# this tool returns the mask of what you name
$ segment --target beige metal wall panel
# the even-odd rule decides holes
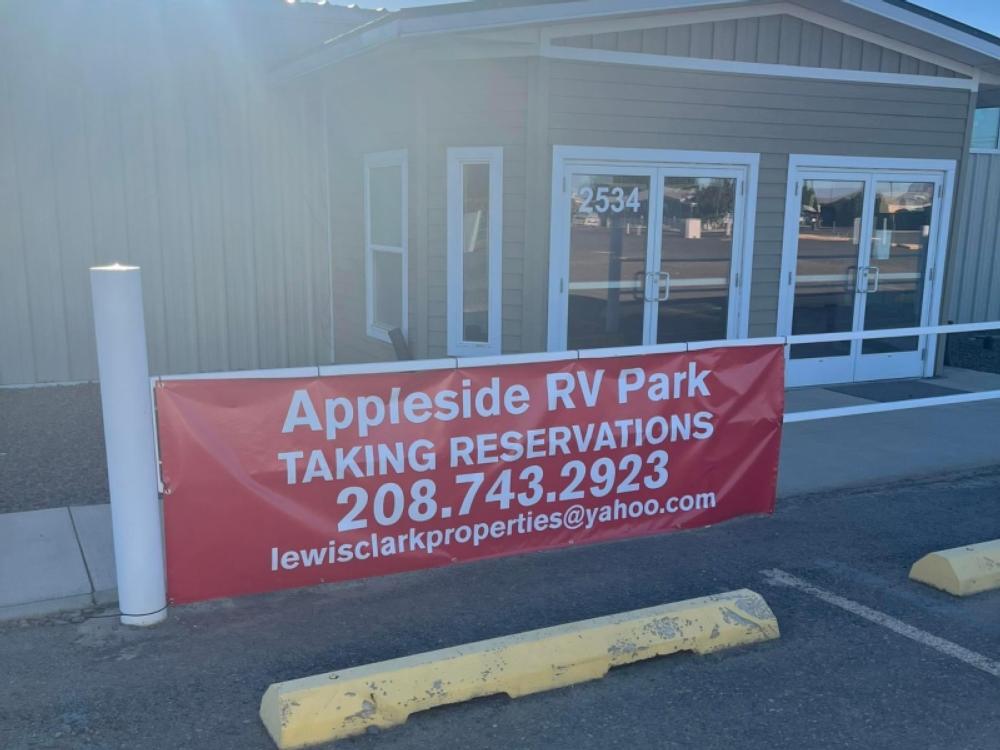
[[[35,378],[42,380],[60,379],[70,372],[63,272],[60,261],[58,221],[52,209],[56,196],[56,180],[50,143],[48,88],[51,74],[44,60],[53,44],[45,39],[44,26],[34,17],[22,30],[22,34],[14,35],[5,30],[0,48],[23,62],[16,71],[0,64],[0,73],[5,79],[9,107],[7,119],[13,144],[14,185],[18,195],[18,216],[14,217],[20,226],[20,247],[3,250],[19,254],[24,273],[20,283],[24,284],[33,345],[33,366]]]
[[[0,385],[92,380],[97,377],[87,267],[121,260],[142,266],[151,372],[160,373],[281,367],[333,361],[328,238],[322,129],[314,125],[322,110],[310,97],[269,84],[268,67],[365,20],[371,14],[334,7],[294,7],[268,0],[146,0],[139,2],[54,0],[44,3],[0,3]]]
[[[0,256],[2,260],[0,267],[0,382],[17,383],[31,383],[36,381],[35,346],[32,330],[28,281],[20,214],[22,197],[16,160],[17,148],[11,87],[0,69]]]

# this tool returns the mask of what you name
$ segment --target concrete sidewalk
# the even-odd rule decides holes
[[[0,514],[0,620],[40,616],[55,612],[109,605],[117,601],[115,569],[109,504],[95,505]]]
[[[1000,400],[996,400],[789,424],[784,427],[779,476],[779,498],[843,488],[886,483],[901,478],[944,473],[1000,464],[1000,440],[996,439],[1000,416]],[[109,504],[0,514],[0,620],[40,616],[60,611],[106,606],[117,601]],[[849,406],[873,401],[824,388],[789,390],[786,407],[789,412]],[[1000,389],[1000,376],[946,368],[944,377],[922,382],[966,392]]]

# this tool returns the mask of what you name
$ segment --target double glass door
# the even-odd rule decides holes
[[[669,167],[569,165],[564,175],[568,200],[562,220],[568,223],[563,254],[567,268],[555,302],[564,306],[563,341],[554,342],[563,349],[582,349],[721,339],[738,335],[740,308],[734,291],[739,287],[747,171],[740,167]]]
[[[931,284],[941,210],[940,199],[943,177],[941,173],[837,172],[827,170],[794,174],[799,216],[785,219],[798,222],[793,259],[786,254],[785,272],[791,304],[786,304],[784,334],[818,334],[881,330],[927,326],[931,310]],[[908,336],[896,338],[820,342],[790,346],[787,378],[790,386],[922,376],[926,359],[926,336]]]

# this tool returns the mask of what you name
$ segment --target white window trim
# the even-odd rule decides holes
[[[367,336],[390,344],[389,329],[375,323],[374,312],[374,252],[389,252],[401,255],[402,260],[401,277],[402,275],[401,327],[404,337],[408,338],[408,288],[409,284],[408,267],[408,153],[405,149],[366,154],[364,158],[364,214],[365,236],[365,299]],[[378,245],[371,243],[371,219],[369,185],[370,169],[387,167],[400,166],[401,192],[401,247]]]
[[[502,316],[502,237],[503,149],[499,147],[470,147],[466,148],[448,148],[447,153],[447,343],[449,356],[476,356],[497,355],[501,354]],[[488,279],[489,299],[486,343],[463,341],[464,321],[463,316],[464,282],[462,271],[464,232],[463,197],[463,168],[467,164],[487,164],[489,168],[489,188]]]
[[[736,288],[740,299],[730,309],[730,338],[748,339],[757,212],[760,154],[756,153],[656,149],[622,147],[599,147],[555,145],[553,151],[550,217],[550,243],[547,335],[547,351],[565,351],[567,323],[566,291],[569,268],[569,226],[567,222],[569,194],[564,180],[567,169],[575,163],[641,166],[648,168],[673,167],[737,167],[745,169],[745,196],[740,196],[743,203],[742,232],[740,238],[741,262],[732,264],[730,289]]]
[[[942,177],[942,194],[939,198],[940,216],[935,252],[928,260],[925,271],[932,280],[928,326],[939,325],[955,193],[957,162],[953,160],[890,158],[796,154],[790,154],[788,164],[786,198],[777,317],[777,333],[790,332],[794,299],[795,274],[798,246],[798,217],[800,210],[800,199],[796,189],[799,172],[828,170],[839,173],[891,172],[940,173]],[[933,377],[938,341],[938,336],[928,336],[923,377]]]

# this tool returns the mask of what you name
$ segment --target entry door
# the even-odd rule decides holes
[[[783,334],[815,334],[926,326],[932,318],[932,274],[937,256],[943,175],[939,173],[873,171],[869,172],[801,171],[794,175],[799,216],[787,216],[786,221],[797,221],[792,268],[787,255],[784,271],[791,291],[791,304],[785,304]],[[900,338],[823,342],[790,346],[787,378],[789,385],[806,385],[923,376],[929,346],[925,335]]]
[[[747,177],[745,169],[728,167],[571,164],[565,169],[566,200],[559,220],[565,222],[565,246],[552,249],[564,259],[567,270],[552,295],[552,311],[562,313],[552,345],[564,349],[585,349],[730,338],[738,335],[741,308],[735,291],[740,287]]]

